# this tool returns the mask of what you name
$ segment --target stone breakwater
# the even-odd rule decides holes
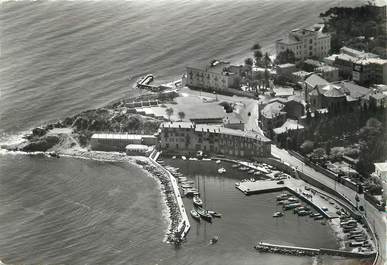
[[[141,160],[136,160],[136,163],[142,166],[146,170],[150,173],[157,178],[161,185],[162,192],[164,193],[166,205],[167,205],[169,212],[170,226],[169,224],[167,235],[167,241],[172,243],[176,242],[180,242],[180,237],[178,234],[179,229],[179,225],[182,220],[182,218],[174,192],[173,188],[168,175],[160,169],[153,165],[147,161]]]

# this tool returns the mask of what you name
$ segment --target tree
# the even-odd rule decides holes
[[[261,50],[261,47],[259,43],[255,43],[252,47],[251,50],[254,50],[252,51],[257,50]]]
[[[267,68],[271,65],[271,59],[268,53],[266,52],[262,60],[264,67]]]
[[[317,161],[321,161],[326,159],[326,153],[324,148],[319,147],[319,148],[314,149],[312,153],[310,154],[310,158],[313,160]]]
[[[250,67],[250,69],[253,65],[253,59],[251,58],[246,58],[244,62],[246,67]]]
[[[315,143],[309,140],[306,140],[300,147],[300,148],[303,153],[303,154],[307,154],[313,151],[314,144]]]
[[[278,54],[277,55],[275,61],[276,64],[294,63],[296,61],[294,52],[288,49],[284,51],[283,51]]]
[[[168,108],[166,109],[166,113],[167,115],[169,120],[171,120],[171,116],[172,116],[174,112],[173,108]]]
[[[262,64],[261,60],[262,60],[263,55],[261,50],[255,50],[253,55],[254,55],[256,65],[261,66]]]
[[[262,64],[261,60],[262,60],[263,55],[261,49],[261,45],[258,43],[257,43],[253,45],[251,49],[253,51],[253,55],[255,60],[256,65],[261,66]]]
[[[245,69],[246,67],[248,74],[246,75],[250,78],[248,79],[252,79],[252,67],[254,63],[253,59],[251,58],[246,58],[244,62],[245,64]]]
[[[185,113],[183,111],[179,111],[181,112],[178,112],[178,116],[179,116],[181,122],[185,117]]]

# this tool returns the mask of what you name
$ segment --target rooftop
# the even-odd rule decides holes
[[[150,147],[145,145],[137,144],[130,144],[126,146],[125,149],[130,151],[131,150],[144,150],[146,151],[152,147]]]
[[[284,68],[295,67],[295,64],[290,63],[287,63],[283,64],[277,65],[278,68]]]
[[[318,92],[323,95],[327,97],[341,97],[346,96],[348,101],[353,101],[358,99],[367,95],[371,92],[369,89],[355,84],[351,82],[343,81],[338,81],[340,82],[329,83],[328,85],[324,86],[318,87]],[[313,91],[310,94],[315,96],[316,92],[312,93]]]
[[[275,93],[275,96],[282,97],[286,97],[290,96],[294,94],[294,89],[292,88],[288,88],[281,87],[277,88],[273,88],[273,92]]]
[[[286,132],[290,130],[300,130],[304,129],[304,125],[303,127],[300,123],[299,125],[297,120],[287,119],[285,123],[280,127],[273,129],[274,133],[278,135]]]
[[[340,53],[343,54],[349,55],[353,57],[360,58],[379,58],[379,56],[375,54],[362,51],[361,51],[351,48],[345,46],[340,49]]]
[[[329,82],[318,75],[316,74],[312,74],[312,75],[308,77],[305,81],[305,83],[306,83],[312,87],[319,86],[323,86],[331,84]]]
[[[322,67],[322,63],[320,61],[309,59],[308,59],[303,62],[306,64],[307,64],[320,67],[321,65]]]
[[[387,95],[386,95],[382,93],[374,93],[376,94],[371,94],[370,97],[375,98],[373,99],[380,100],[386,98],[387,98]]]
[[[378,64],[383,65],[387,64],[387,60],[378,58],[362,58],[364,59],[360,59],[355,62],[358,64],[366,65],[369,64]]]
[[[195,125],[194,123],[190,122],[165,122],[161,124],[161,128],[180,128],[193,129],[197,132],[209,132],[218,134],[222,134],[231,135],[250,138],[255,139],[266,142],[270,142],[270,139],[256,132],[250,131],[244,131],[227,128],[217,125],[199,124]]]
[[[296,44],[302,42],[298,39],[297,39],[293,36],[288,36],[282,39],[278,39],[276,42],[284,44]]]
[[[140,140],[144,137],[153,137],[153,135],[146,135],[128,134],[93,134],[91,138],[92,139],[113,139],[132,140]]]
[[[387,162],[381,162],[377,163],[374,163],[375,167],[376,168],[380,171],[383,172],[387,172]]]
[[[226,61],[214,60],[208,63],[195,65],[191,67],[190,65],[189,68],[199,69],[201,70],[210,72],[215,73],[220,73],[227,72],[226,69],[230,66],[230,62]]]
[[[273,118],[280,115],[286,113],[282,111],[285,107],[285,105],[276,101],[268,104],[262,109],[261,114],[262,115],[266,118]]]
[[[338,69],[337,67],[327,66],[329,65],[325,65],[320,67],[319,67],[315,69],[316,71],[321,72],[327,72],[339,70]]]
[[[195,126],[195,131],[198,132],[209,132],[217,134],[231,135],[235,136],[244,137],[252,139],[255,139],[266,142],[270,142],[270,139],[256,132],[250,131],[244,131],[227,128],[221,126],[213,125],[201,124]]]
[[[293,72],[292,75],[299,76],[300,77],[304,77],[311,74],[311,72],[301,71],[296,71],[298,72]]]
[[[195,127],[193,126],[195,125],[191,122],[165,122],[160,125],[163,128],[185,128],[187,129]]]

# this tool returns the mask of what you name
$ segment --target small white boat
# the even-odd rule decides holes
[[[181,156],[182,160],[186,160],[187,158],[185,156]]]
[[[199,196],[194,196],[193,199],[193,204],[196,206],[202,206],[203,204],[203,202]]]
[[[172,159],[176,159],[176,156],[172,156]]]
[[[212,245],[217,243],[219,239],[219,237],[218,236],[214,236],[210,241],[211,246]]]
[[[226,172],[226,169],[224,168],[219,168],[218,170],[218,174],[219,172],[221,174]]]
[[[283,213],[281,212],[275,212],[273,215],[274,218],[281,217],[283,216]]]
[[[221,160],[216,160],[216,164],[217,164],[221,163]]]
[[[223,215],[214,211],[208,210],[207,212],[214,217],[221,218],[222,216]]]

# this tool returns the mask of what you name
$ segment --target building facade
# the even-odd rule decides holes
[[[186,67],[186,73],[183,78],[184,84],[189,87],[210,90],[219,91],[224,90],[228,88],[238,88],[239,84],[240,75],[242,70],[242,66],[233,66],[228,62],[218,61],[214,61],[202,67]]]
[[[339,69],[336,67],[329,66],[325,65],[326,66],[322,66],[315,69],[315,71],[321,75],[324,79],[330,82],[338,81],[339,79]]]
[[[309,29],[294,29],[288,34],[287,38],[281,39],[276,41],[276,53],[278,54],[283,51],[290,50],[294,53],[295,57],[302,60],[309,58],[320,58],[324,57],[328,55],[331,48],[331,38],[330,34],[322,33],[323,25],[318,24]]]
[[[97,151],[116,151],[121,152],[125,151],[126,146],[131,144],[138,145],[143,145],[152,146],[157,144],[157,137],[153,135],[147,135],[125,134],[104,134],[93,134],[90,141],[91,149]]]
[[[206,125],[204,124],[198,125],[188,122],[166,122],[161,124],[159,133],[161,149],[167,152],[194,153],[198,151],[202,151],[206,153],[227,155],[247,158],[260,157],[266,157],[271,155],[271,141],[266,137],[251,131],[241,131],[214,125]]]
[[[353,71],[352,75],[354,81],[360,84],[387,84],[387,60],[375,58],[368,58],[366,59],[361,59],[356,61],[353,65]]]

